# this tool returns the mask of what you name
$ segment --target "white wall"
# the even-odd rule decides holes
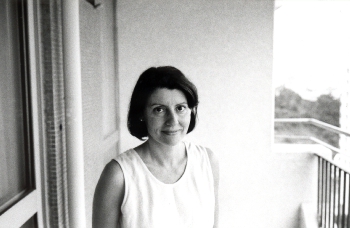
[[[273,17],[273,0],[206,1],[202,0],[181,1],[163,0],[136,0],[134,1],[118,1],[117,10],[120,88],[120,108],[121,130],[120,150],[123,151],[140,143],[128,133],[126,126],[128,104],[134,84],[142,71],[151,66],[172,65],[183,71],[198,86],[200,99],[199,112],[199,123],[194,132],[189,135],[188,139],[207,146],[216,152],[221,162],[221,187],[220,191],[221,227],[259,227],[278,228],[298,227],[298,209],[301,201],[314,200],[316,194],[315,159],[310,155],[286,154],[275,154],[271,152],[273,123],[272,53]]]
[[[116,70],[117,61],[116,63],[117,56],[115,36],[115,14],[116,8],[113,0],[104,0],[102,5],[96,9],[86,1],[80,1],[80,34],[81,38],[80,43],[81,47],[82,87],[83,125],[84,149],[85,193],[86,215],[86,228],[92,227],[92,207],[95,188],[103,169],[108,162],[118,154],[118,132],[119,130],[117,114],[118,110],[118,76]]]
[[[346,75],[345,73],[345,82],[342,89],[343,89],[342,96],[341,94],[340,100],[341,104],[340,109],[340,118],[339,123],[340,121],[340,127],[344,130],[348,132],[350,132],[350,90],[349,92],[350,84],[350,73],[348,68]],[[339,143],[340,149],[346,153],[350,154],[350,137],[344,136],[346,135],[342,135],[341,134]]]

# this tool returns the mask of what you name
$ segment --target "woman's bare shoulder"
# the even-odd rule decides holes
[[[105,167],[101,175],[97,185],[96,191],[101,191],[105,194],[109,192],[114,193],[119,193],[117,192],[124,193],[123,192],[119,192],[124,189],[125,182],[124,179],[124,175],[121,167],[117,161],[115,160],[111,160]]]
[[[219,165],[219,161],[217,157],[213,151],[208,148],[206,148],[210,163],[212,170],[214,180],[215,202],[215,223],[214,227],[218,227],[219,215],[219,199],[218,194],[219,190],[219,184],[220,174]]]
[[[216,155],[211,149],[207,148],[206,149],[211,165],[217,166],[219,165],[219,161]]]
[[[124,175],[122,169],[117,161],[111,160],[105,167],[101,175],[95,190],[93,206],[93,227],[116,227],[117,222],[119,218],[121,211],[121,206],[124,198],[125,190],[125,186]]]
[[[215,182],[218,182],[215,184],[218,184],[219,176],[219,160],[218,158],[212,150],[208,148],[206,148],[206,149],[210,163],[212,170]]]
[[[108,163],[106,165],[102,173],[100,178],[105,179],[112,179],[112,181],[117,181],[121,179],[124,180],[124,177],[123,172],[121,167],[117,161],[113,159]]]

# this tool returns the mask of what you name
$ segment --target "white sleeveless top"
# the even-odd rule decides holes
[[[125,184],[125,195],[122,203],[120,224],[120,228],[204,228],[208,227],[212,228],[214,224],[214,207],[215,203],[213,174],[207,152],[205,148],[191,143],[185,143],[187,154],[187,163],[185,171],[181,178],[175,184],[166,184],[158,180],[148,169],[135,150],[131,149],[117,156],[116,160],[120,165],[124,174]]]

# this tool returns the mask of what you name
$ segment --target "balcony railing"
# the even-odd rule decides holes
[[[350,228],[350,156],[340,149],[333,146],[317,138],[309,136],[287,136],[275,135],[279,138],[283,138],[306,139],[318,144],[322,145],[332,151],[332,154],[316,153],[318,160],[318,186],[317,209],[317,214],[318,226],[324,228]],[[309,124],[339,134],[345,135],[346,137],[350,137],[350,133],[332,125],[314,119],[302,118],[294,118],[292,119],[275,119],[275,123],[300,123]]]

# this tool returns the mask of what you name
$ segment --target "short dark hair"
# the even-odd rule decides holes
[[[161,67],[152,67],[143,72],[140,76],[136,84],[131,97],[129,108],[127,125],[130,133],[134,136],[141,140],[145,140],[148,135],[147,127],[145,122],[140,120],[143,116],[147,101],[152,93],[158,88],[177,89],[183,92],[186,97],[188,105],[191,110],[191,119],[187,133],[189,133],[195,128],[197,117],[198,95],[196,86],[186,78],[182,72],[176,68],[171,66],[163,66]]]

